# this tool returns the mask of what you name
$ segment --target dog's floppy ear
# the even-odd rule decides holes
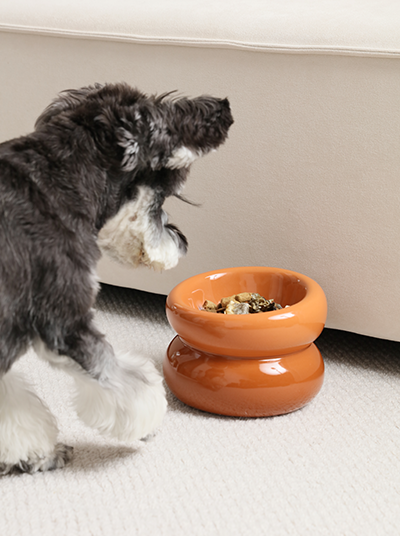
[[[77,107],[86,99],[88,95],[101,89],[104,85],[96,83],[92,86],[83,87],[79,89],[73,89],[62,91],[42,113],[35,122],[35,130],[36,130],[45,125],[55,116],[64,111],[71,110]]]

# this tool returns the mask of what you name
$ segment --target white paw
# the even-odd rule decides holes
[[[24,378],[11,369],[0,381],[0,473],[7,473],[15,467],[28,472],[51,469],[56,461],[57,456],[55,448],[58,432],[56,420],[47,407],[32,390]]]
[[[146,437],[157,429],[161,423],[166,412],[167,404],[161,375],[157,372],[152,362],[143,358],[127,354],[118,357],[117,365],[98,381],[83,373],[74,375],[78,389],[76,400],[76,406],[79,417],[89,426],[98,430],[101,434],[129,442]]]
[[[54,449],[46,455],[41,455],[33,453],[25,458],[14,463],[4,463],[0,462],[0,475],[5,475],[16,471],[20,472],[24,472],[32,474],[38,471],[47,471],[62,468],[72,459],[73,453],[73,447],[71,447],[60,443],[55,445]]]

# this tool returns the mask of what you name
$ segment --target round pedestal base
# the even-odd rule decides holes
[[[302,407],[315,397],[322,386],[324,373],[324,364],[318,348],[313,344],[299,352],[274,357],[250,359],[214,355],[189,347],[177,335],[169,345],[163,366],[166,383],[177,398],[188,405],[201,410],[222,415],[249,417],[271,416],[291,412]]]

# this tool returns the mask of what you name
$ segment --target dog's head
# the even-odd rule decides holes
[[[183,234],[174,226],[168,223],[168,218],[162,208],[165,198],[172,195],[179,196],[190,166],[196,159],[216,149],[226,140],[229,129],[233,121],[228,100],[204,96],[192,99],[173,97],[169,94],[158,96],[148,96],[125,84],[106,84],[65,91],[48,107],[38,119],[35,127],[39,130],[57,122],[66,121],[80,126],[91,136],[98,151],[98,166],[106,170],[108,181],[106,187],[107,199],[98,215],[99,246],[119,261],[135,265],[142,263],[159,268],[170,268],[176,264],[180,256],[186,252],[187,242]]]

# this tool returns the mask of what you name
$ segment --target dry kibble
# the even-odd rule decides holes
[[[235,297],[235,300],[241,303],[248,302],[250,302],[252,295],[252,294],[248,292],[244,292],[244,293],[237,294]]]
[[[280,304],[275,303],[274,299],[267,299],[256,293],[243,292],[238,294],[227,297],[223,297],[217,305],[211,301],[207,300],[204,303],[202,309],[209,312],[229,314],[251,314],[272,311],[282,309]]]
[[[248,314],[249,312],[249,304],[245,302],[241,303],[235,300],[231,300],[227,306],[224,312],[224,314]]]
[[[206,300],[203,305],[203,309],[209,312],[217,312],[217,305],[213,302],[209,300]]]
[[[232,296],[228,297],[226,297],[222,298],[219,304],[220,307],[225,308],[227,307],[229,303],[233,300],[235,300],[235,295]]]
[[[272,298],[268,300],[256,293],[251,295],[250,305],[250,309],[251,313],[264,312],[275,310],[282,307],[278,304],[275,304],[275,302]],[[276,306],[279,305],[279,307]]]

